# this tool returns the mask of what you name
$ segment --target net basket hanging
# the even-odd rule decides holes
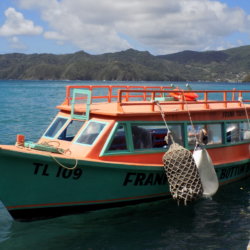
[[[186,204],[199,198],[202,196],[203,190],[198,170],[191,152],[180,145],[174,142],[170,146],[168,150],[164,155],[163,158],[164,167],[168,181],[172,197],[177,200],[178,204],[181,203]]]

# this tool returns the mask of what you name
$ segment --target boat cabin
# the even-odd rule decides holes
[[[230,161],[231,146],[238,147],[250,143],[250,134],[248,116],[248,102],[243,95],[248,96],[250,91],[195,91],[195,93],[200,99],[186,100],[186,96],[194,91],[188,90],[174,90],[170,87],[111,86],[67,86],[65,101],[57,107],[60,111],[39,141],[38,144],[45,144],[62,149],[66,154],[70,152],[73,157],[84,159],[98,159],[103,161],[140,163],[147,164],[162,164],[162,156],[169,146],[164,139],[169,129],[173,135],[174,141],[188,149],[194,149],[199,133],[203,130],[207,135],[203,142],[210,151],[214,160],[221,161],[221,156],[217,152],[219,148],[228,147],[226,161]],[[241,149],[242,156],[248,152],[248,146]],[[180,96],[178,101],[172,98],[171,93]],[[167,128],[162,117],[163,112],[167,123]],[[106,91],[106,96],[102,93]],[[216,101],[214,96],[218,98]],[[148,153],[149,157],[145,157]]]

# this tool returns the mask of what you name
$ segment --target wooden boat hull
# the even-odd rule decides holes
[[[101,208],[118,206],[166,198],[170,197],[167,181],[163,167],[159,165],[153,166],[120,164],[108,162],[100,162],[79,160],[77,167],[73,170],[69,170],[62,167],[50,156],[38,154],[21,152],[1,149],[0,154],[1,163],[0,190],[0,199],[15,219],[30,218],[46,216],[57,216],[74,212],[81,212]],[[239,162],[233,162],[229,164],[217,165],[215,168],[221,185],[231,182],[244,178],[250,175],[250,160],[244,160]],[[75,162],[71,159],[65,159],[61,158],[60,162],[67,166],[73,166]]]

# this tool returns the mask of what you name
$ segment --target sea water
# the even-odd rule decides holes
[[[28,222],[13,221],[4,206],[0,201],[0,250],[12,250],[41,249],[52,250],[101,249],[189,249],[230,249],[235,250],[246,249],[250,238],[250,178],[221,187],[215,196],[211,199],[202,199],[188,206],[178,206],[174,200],[166,200],[144,204],[89,212],[83,214],[64,216],[58,218]],[[16,134],[24,134],[27,140],[36,141],[43,133],[56,114],[55,106],[63,102],[65,95],[65,86],[69,84],[80,85],[80,82],[40,81],[0,81],[0,144],[14,144],[16,139]],[[250,90],[250,84],[208,83],[191,83],[192,89],[206,89],[229,90],[233,88]],[[136,83],[91,82],[91,84],[100,84],[104,85],[113,84],[146,84],[140,82]],[[165,82],[154,83],[147,82],[146,85],[169,85]],[[185,88],[185,84],[179,83],[175,85]]]

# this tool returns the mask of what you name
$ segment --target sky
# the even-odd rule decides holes
[[[142,51],[148,51],[154,55],[161,55],[174,53],[186,50],[202,51],[213,50],[221,50],[250,44],[250,0],[245,0],[0,0],[0,54],[13,53],[42,53],[65,54],[72,53],[82,50],[90,54],[100,54],[121,51],[131,48]]]

